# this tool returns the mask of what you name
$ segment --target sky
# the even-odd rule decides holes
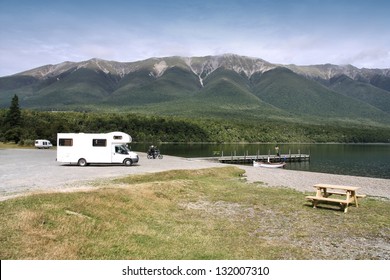
[[[306,65],[331,63],[336,64],[351,64],[359,68],[390,68],[390,0],[304,0],[300,1],[286,0],[142,0],[112,0],[108,1],[72,0],[0,0],[0,76],[7,76],[44,65],[72,61],[77,62],[96,58],[126,62],[138,61],[152,57],[181,56],[203,56],[230,53],[264,59],[272,63]]]

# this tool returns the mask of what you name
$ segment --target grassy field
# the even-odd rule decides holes
[[[32,148],[35,146],[33,145],[27,146],[19,145],[14,143],[6,142],[8,143],[0,142],[0,149],[4,149],[21,148]]]
[[[154,174],[132,176],[122,179],[96,182],[96,190],[81,192],[38,194],[0,202],[0,259],[7,259],[390,259],[390,201],[370,198],[361,199],[360,208],[350,207],[348,213],[327,207],[314,209],[305,200],[305,194],[290,189],[265,187],[260,183],[247,184],[242,170],[234,167],[184,171],[172,171]]]

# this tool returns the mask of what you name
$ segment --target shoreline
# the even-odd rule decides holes
[[[60,192],[96,188],[96,180],[104,180],[139,174],[147,174],[171,170],[186,169],[197,169],[233,166],[245,170],[246,179],[248,183],[260,182],[269,187],[288,187],[303,192],[315,192],[313,185],[320,183],[328,184],[345,185],[360,187],[358,193],[376,197],[390,199],[390,179],[385,179],[321,173],[283,169],[271,169],[242,165],[224,164],[208,160],[192,158],[184,158],[164,155],[164,159],[147,159],[145,153],[137,152],[140,157],[140,163],[130,167],[118,165],[91,166],[83,167],[63,165],[55,161],[56,155],[55,150],[20,150],[14,149],[0,150],[0,156],[4,159],[0,163],[0,201],[23,195],[46,192]]]
[[[314,172],[283,169],[275,169],[257,168],[261,170],[256,171],[256,168],[250,168],[242,168],[246,170],[247,181],[250,183],[261,182],[270,187],[288,187],[303,192],[315,192],[314,185],[319,183],[351,186],[360,187],[358,193],[380,198],[390,199],[390,179],[377,178],[335,174]]]

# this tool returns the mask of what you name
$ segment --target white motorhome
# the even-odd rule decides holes
[[[80,166],[85,166],[89,164],[111,164],[109,163],[123,164],[129,166],[139,161],[138,155],[130,150],[127,145],[133,140],[130,135],[122,132],[112,132],[108,133],[101,133],[97,134],[85,133],[57,133],[57,161],[64,163],[77,164]]]
[[[45,139],[38,139],[36,140],[35,141],[35,147],[39,149],[48,149],[52,147],[52,145],[50,141]]]

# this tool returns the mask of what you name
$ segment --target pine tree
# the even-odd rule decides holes
[[[11,105],[5,119],[6,125],[10,127],[11,128],[22,125],[21,124],[21,111],[19,105],[19,100],[17,95],[15,94],[13,98],[12,97]]]
[[[19,105],[19,100],[17,95],[15,94],[11,102],[11,105],[5,117],[5,121],[4,126],[6,131],[5,134],[5,139],[9,141],[14,141],[17,143],[20,141],[21,137],[21,122],[22,120],[21,115],[21,111]]]

